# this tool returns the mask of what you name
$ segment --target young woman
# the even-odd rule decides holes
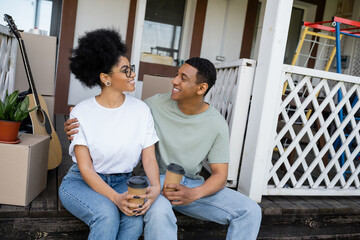
[[[159,172],[154,152],[154,145],[158,140],[154,127],[153,119],[149,109],[144,102],[123,93],[135,91],[134,68],[125,56],[126,47],[121,41],[120,35],[115,30],[99,29],[86,34],[78,40],[78,46],[73,51],[73,55],[70,59],[70,69],[79,81],[90,88],[97,85],[101,85],[101,93],[78,104],[71,112],[70,118],[77,118],[81,123],[76,134],[69,147],[69,152],[74,163],[63,180],[59,190],[60,199],[65,208],[74,215],[86,223],[90,228],[89,239],[138,239],[142,232],[143,226],[142,216],[150,207],[160,193]],[[140,196],[128,195],[126,182],[131,176],[133,169],[141,160],[150,183],[146,195]],[[128,202],[128,198],[147,198],[145,205],[138,205]]]

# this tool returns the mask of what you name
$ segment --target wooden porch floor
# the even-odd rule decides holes
[[[360,197],[295,197],[265,196],[260,204],[263,214],[263,219],[258,239],[360,239]],[[62,179],[72,163],[68,153],[68,147],[69,143],[63,131],[65,116],[57,114],[55,128],[62,144],[63,160],[59,167],[48,172],[47,188],[26,207],[0,205],[0,239],[87,239],[88,227],[65,210],[59,201],[57,191]],[[179,239],[225,239],[227,226],[193,219],[177,213],[179,229]]]

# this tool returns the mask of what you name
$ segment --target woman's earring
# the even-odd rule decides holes
[[[107,87],[111,86],[111,82],[110,81],[106,81],[105,84]]]

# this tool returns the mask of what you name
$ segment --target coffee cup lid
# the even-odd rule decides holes
[[[138,189],[142,188],[146,188],[148,185],[148,183],[145,177],[139,176],[134,176],[130,178],[127,182],[127,186],[129,187]]]
[[[184,175],[185,173],[185,172],[184,168],[179,165],[174,163],[170,163],[167,167],[167,171],[168,170],[174,173]]]

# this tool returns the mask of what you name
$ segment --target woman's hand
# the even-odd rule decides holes
[[[129,216],[140,215],[139,213],[141,213],[144,206],[133,203],[128,202],[128,200],[133,198],[135,196],[131,195],[128,195],[128,192],[125,192],[121,194],[117,194],[117,195],[114,202],[117,206],[125,215]]]
[[[142,195],[138,196],[141,198],[145,198],[147,199],[142,208],[136,209],[137,211],[136,215],[144,215],[146,212],[154,202],[156,200],[160,193],[160,187],[158,186],[159,187],[153,186],[151,186],[147,188],[147,190],[146,195]]]

